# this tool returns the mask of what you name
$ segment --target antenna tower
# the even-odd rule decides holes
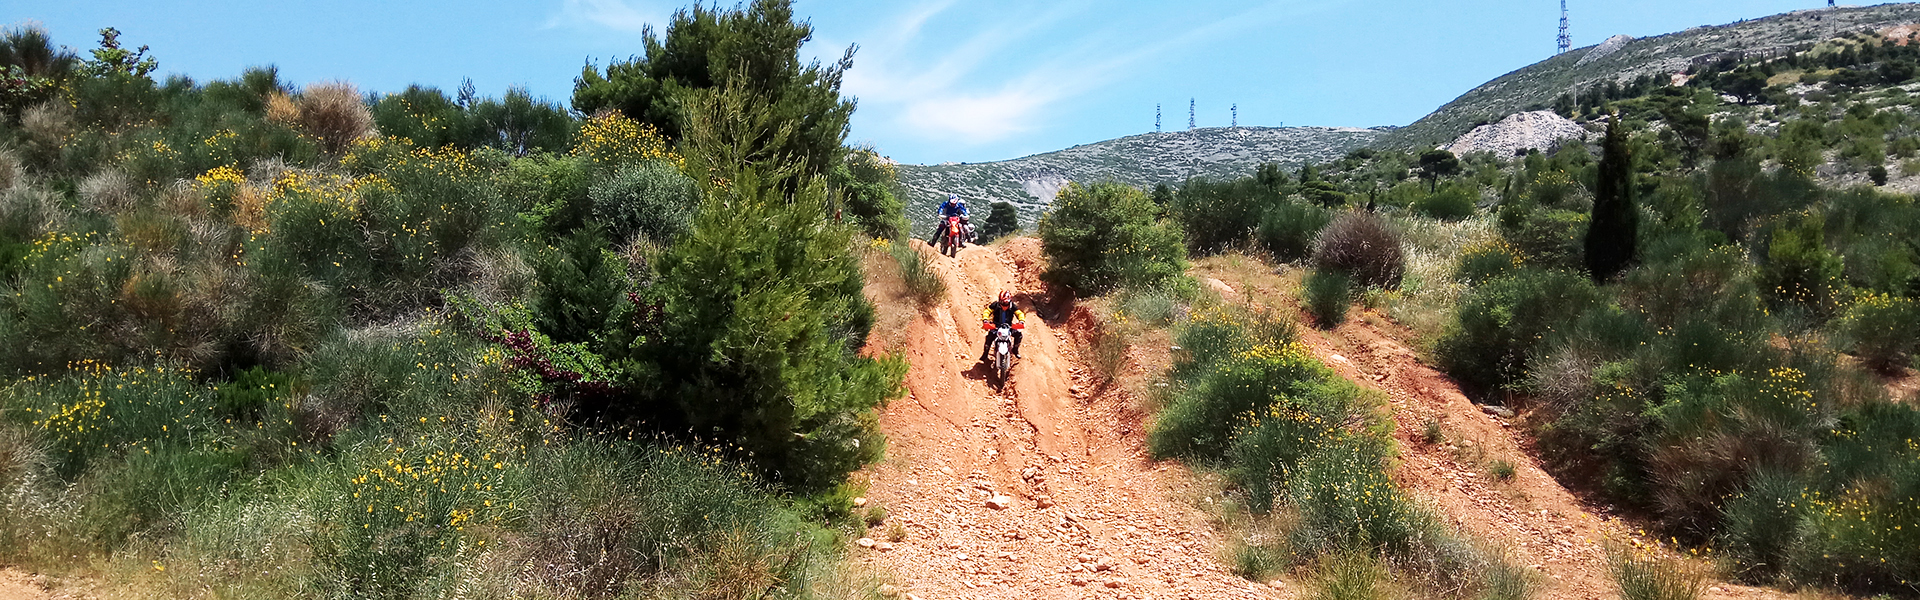
[[[1237,128],[1237,103],[1231,106],[1231,112],[1232,116],[1231,123],[1231,127]]]
[[[1190,98],[1189,123],[1189,130],[1195,129],[1197,121],[1196,122],[1195,113],[1196,101]]]
[[[1156,104],[1155,131],[1157,133],[1162,133],[1162,112],[1160,104]]]
[[[1559,27],[1558,44],[1558,53],[1566,53],[1572,49],[1572,43],[1570,35],[1569,19],[1566,0],[1561,0],[1561,15]]]

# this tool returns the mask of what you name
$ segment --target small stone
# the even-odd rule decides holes
[[[1023,479],[1031,480],[1038,474],[1038,470],[1032,467],[1027,467],[1022,470],[1021,475]]]
[[[1025,540],[1028,536],[1022,531],[1016,530],[1012,535],[1013,539],[1018,540]]]
[[[946,475],[950,476],[954,476],[954,471],[949,467],[941,467],[940,472]]]
[[[1003,510],[1012,506],[1014,499],[1011,497],[1003,495],[995,495],[986,501],[986,506],[996,510]]]
[[[896,597],[900,595],[900,591],[896,586],[889,584],[883,584],[878,588],[878,592],[884,597]]]
[[[1050,496],[1043,495],[1036,498],[1036,503],[1037,507],[1042,509],[1049,508],[1055,505]]]
[[[955,556],[956,560],[961,561],[966,561],[970,558],[967,554],[961,553]]]
[[[1497,416],[1501,418],[1513,418],[1516,414],[1511,410],[1502,406],[1486,405],[1480,405],[1481,410],[1487,414]]]
[[[1075,577],[1070,580],[1070,584],[1077,586],[1084,586],[1088,585],[1089,581],[1082,577]]]
[[[1276,579],[1268,582],[1267,585],[1271,588],[1276,589],[1284,589],[1286,583],[1281,580]]]
[[[1148,563],[1150,559],[1145,556],[1137,556],[1132,559],[1135,563],[1140,565],[1144,565]]]
[[[919,596],[915,594],[909,593],[906,596],[907,600],[924,600]]]
[[[868,503],[868,499],[864,497],[857,497],[852,500],[853,507],[865,507]]]
[[[1100,572],[1109,571],[1113,569],[1113,565],[1110,564],[1104,561],[1096,564],[1094,568],[1096,572]]]
[[[1109,579],[1104,582],[1105,587],[1112,589],[1116,589],[1121,587],[1125,584],[1125,580],[1120,578],[1112,578],[1114,579]]]
[[[1077,556],[1079,562],[1095,562],[1095,557],[1090,554],[1084,553]]]
[[[875,549],[884,552],[894,550],[894,544],[891,542],[882,541],[875,544]]]
[[[870,538],[863,537],[857,540],[856,544],[864,548],[874,548],[876,541]]]

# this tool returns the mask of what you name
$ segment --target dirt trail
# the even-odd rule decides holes
[[[41,583],[36,576],[11,568],[0,568],[0,600],[45,600],[53,597]]]
[[[1212,528],[1190,499],[1204,492],[1180,465],[1147,460],[1140,416],[1122,391],[1096,390],[1069,332],[1080,319],[1043,310],[1037,319],[1029,298],[1040,294],[1041,252],[1035,239],[1014,239],[999,247],[968,247],[956,258],[941,257],[914,243],[949,287],[947,302],[912,319],[900,344],[912,366],[906,380],[910,395],[887,406],[880,422],[889,440],[889,460],[867,471],[870,499],[889,510],[890,522],[869,532],[876,546],[862,558],[894,574],[901,594],[921,598],[1280,598],[1282,591],[1233,576],[1215,558]],[[1001,288],[1013,291],[1029,311],[1021,359],[1004,391],[989,386],[986,368],[976,362],[984,335],[978,327],[978,313]],[[900,542],[888,542],[888,530],[897,523],[907,534]],[[997,494],[1013,498],[1004,510],[987,506]]]
[[[1400,340],[1412,337],[1373,310],[1356,311],[1346,323],[1331,331],[1301,327],[1301,340],[1314,354],[1343,377],[1389,396],[1401,455],[1395,478],[1418,497],[1438,508],[1449,522],[1480,537],[1508,547],[1515,562],[1543,573],[1545,586],[1538,598],[1612,599],[1616,594],[1605,565],[1604,540],[1628,540],[1634,530],[1626,523],[1582,502],[1540,467],[1518,422],[1488,413],[1468,399],[1450,378],[1421,362],[1415,352]],[[1277,275],[1248,276],[1245,270],[1208,268],[1205,264],[1197,270],[1207,284],[1227,297],[1293,313],[1297,310]],[[1785,599],[1793,596],[1773,590],[1713,581],[1703,597],[1727,599]],[[1492,474],[1497,460],[1512,466],[1512,475],[1503,481]],[[1434,443],[1426,440],[1428,422],[1438,423],[1444,439]]]

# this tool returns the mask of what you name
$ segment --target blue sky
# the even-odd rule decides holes
[[[1195,102],[1199,126],[1226,126],[1236,104],[1241,125],[1404,126],[1480,83],[1547,57],[1554,51],[1559,4],[1551,0],[1358,1],[1354,0],[1004,1],[796,0],[796,12],[816,26],[815,40],[805,51],[832,61],[850,44],[860,45],[844,91],[860,100],[849,141],[870,143],[895,159],[915,163],[1001,160],[1153,130],[1156,103],[1168,129],[1185,128],[1189,98]],[[91,49],[99,27],[116,26],[130,45],[148,45],[166,73],[183,73],[200,80],[233,77],[249,65],[275,64],[293,82],[345,79],[372,91],[395,91],[415,82],[453,90],[467,76],[487,95],[518,85],[565,104],[582,63],[636,54],[643,25],[664,23],[680,2],[659,0],[467,0],[366,1],[0,0],[0,21],[40,21],[62,45]],[[1817,0],[1571,0],[1575,47],[1595,44],[1614,34],[1645,36],[1825,5]]]

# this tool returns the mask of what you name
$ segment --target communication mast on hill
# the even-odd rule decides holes
[[[1155,131],[1157,133],[1162,133],[1162,112],[1160,104],[1156,104]]]
[[[1561,15],[1559,27],[1558,46],[1558,53],[1566,53],[1572,49],[1572,44],[1570,35],[1569,18],[1566,0],[1561,0]]]
[[[1231,106],[1231,115],[1232,115],[1230,127],[1237,128],[1237,103],[1232,105]]]
[[[1196,101],[1190,98],[1189,123],[1189,130],[1195,129],[1197,121],[1196,122],[1195,113]]]

